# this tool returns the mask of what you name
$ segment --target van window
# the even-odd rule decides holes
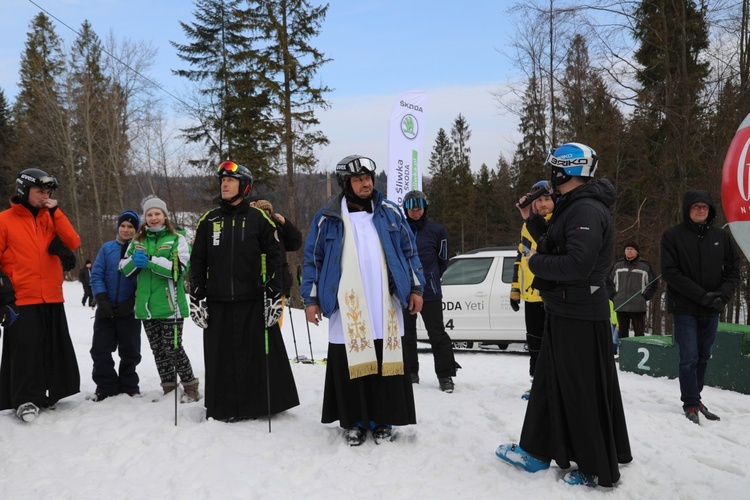
[[[516,258],[514,257],[503,257],[502,278],[503,283],[512,283],[513,281],[514,266]]]
[[[486,258],[471,258],[455,259],[446,270],[443,275],[441,281],[442,285],[455,285],[478,284],[484,281],[487,275],[493,261],[493,256]]]

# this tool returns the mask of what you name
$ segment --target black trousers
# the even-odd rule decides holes
[[[443,321],[442,304],[440,300],[423,302],[423,306],[420,313],[425,324],[433,354],[435,372],[438,378],[451,377],[456,375],[456,366],[451,338],[445,330]],[[403,340],[404,356],[411,368],[411,373],[418,373],[419,367],[417,348],[417,337],[416,328],[417,316],[410,314],[408,310],[404,310],[404,324],[405,330]]]
[[[96,318],[94,324],[94,333],[90,352],[93,362],[92,378],[96,385],[96,393],[108,396],[124,393],[139,393],[139,377],[135,369],[141,360],[141,321],[135,317],[131,312],[128,316],[117,318]],[[111,354],[117,350],[120,358],[119,369],[115,371],[115,362]]]
[[[619,338],[624,338],[629,337],[630,324],[632,324],[635,336],[644,336],[645,324],[645,312],[616,312],[617,316],[619,332]]]
[[[94,307],[95,305],[95,300],[93,295],[91,286],[89,285],[85,285],[84,283],[83,287],[84,291],[84,295],[82,299],[82,305],[85,307],[87,299],[90,307]]]
[[[526,334],[527,344],[530,357],[530,368],[529,373],[532,378],[535,372],[537,361],[541,347],[544,328],[545,312],[543,302],[525,302],[524,307],[525,314]]]

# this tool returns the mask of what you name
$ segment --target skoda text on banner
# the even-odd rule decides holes
[[[425,167],[422,155],[422,149],[425,121],[425,108],[427,93],[420,91],[410,91],[400,94],[390,112],[389,129],[388,160],[387,177],[388,175],[387,198],[401,206],[405,194],[412,190],[421,189],[422,183],[421,169]]]

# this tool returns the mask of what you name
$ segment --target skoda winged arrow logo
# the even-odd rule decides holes
[[[406,114],[403,118],[401,122],[401,129],[402,133],[407,139],[412,140],[418,135],[419,127],[417,119],[411,114]]]

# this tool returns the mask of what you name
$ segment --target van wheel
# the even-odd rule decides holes
[[[497,345],[500,350],[506,350],[508,348],[509,344],[505,343],[498,343]]]
[[[455,349],[469,349],[473,348],[473,342],[459,341],[455,341],[453,342],[452,342],[454,350]]]

